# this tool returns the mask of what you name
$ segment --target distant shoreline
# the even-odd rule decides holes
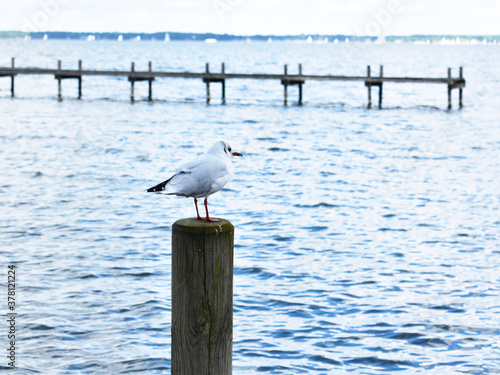
[[[92,41],[105,40],[128,41],[172,41],[225,42],[230,41],[253,42],[281,42],[286,41],[322,44],[331,43],[347,43],[352,42],[381,43],[453,44],[500,44],[500,35],[430,35],[388,36],[381,37],[337,34],[331,35],[314,34],[306,35],[254,35],[248,36],[225,34],[203,33],[161,32],[153,33],[131,33],[109,32],[75,32],[53,31],[27,33],[20,31],[0,31],[0,38],[11,38],[31,40],[85,40]]]

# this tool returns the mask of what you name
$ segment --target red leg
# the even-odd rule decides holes
[[[210,222],[219,222],[222,220],[216,219],[211,219],[209,216],[207,203],[207,199],[206,197],[204,201],[206,212],[206,216],[205,220],[209,221]]]
[[[194,198],[195,208],[196,206],[197,218],[199,220],[205,220],[205,218],[201,217],[199,214],[199,212],[197,204],[197,200],[198,199]]]

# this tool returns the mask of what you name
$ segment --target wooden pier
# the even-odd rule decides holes
[[[452,109],[452,89],[459,89],[459,108],[463,107],[463,92],[466,82],[463,76],[463,68],[459,67],[459,77],[453,77],[451,68],[448,68],[447,76],[442,78],[414,77],[384,77],[383,66],[380,65],[379,76],[372,76],[371,67],[367,66],[367,76],[315,75],[302,74],[302,64],[298,68],[298,74],[289,74],[287,65],[285,65],[283,74],[259,74],[225,73],[225,66],[223,62],[220,72],[210,72],[210,68],[207,62],[205,71],[200,73],[188,72],[169,72],[153,71],[151,61],[147,71],[136,71],[133,61],[129,71],[102,70],[86,70],[82,68],[82,61],[78,61],[78,69],[63,69],[59,59],[57,69],[31,68],[23,68],[15,67],[15,61],[12,57],[11,67],[0,67],[0,77],[11,77],[11,96],[15,97],[15,77],[19,75],[53,75],[58,82],[58,98],[62,101],[62,79],[78,79],[78,98],[82,99],[82,80],[83,76],[127,77],[131,84],[131,101],[135,101],[134,90],[135,82],[148,80],[149,88],[148,100],[153,100],[152,89],[152,82],[158,78],[168,78],[201,79],[206,85],[206,103],[209,104],[211,100],[210,89],[210,83],[222,83],[222,103],[226,102],[225,82],[229,79],[280,80],[284,88],[284,105],[288,105],[288,86],[298,85],[298,105],[303,105],[303,91],[302,86],[307,80],[324,81],[357,81],[364,82],[368,92],[367,108],[372,108],[372,93],[371,88],[374,86],[378,87],[378,108],[382,108],[383,88],[384,83],[419,83],[446,84],[448,88],[448,97],[447,108]]]

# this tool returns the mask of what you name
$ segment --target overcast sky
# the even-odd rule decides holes
[[[75,31],[98,32],[112,31],[129,32],[155,32],[164,31],[225,33],[243,35],[266,34],[333,34],[378,35],[382,32],[386,35],[434,34],[500,34],[500,0],[297,0],[85,0],[15,0],[3,2],[0,17],[0,30],[47,31]]]

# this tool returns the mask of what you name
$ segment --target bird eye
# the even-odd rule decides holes
[[[231,152],[231,147],[228,147],[228,151]]]

